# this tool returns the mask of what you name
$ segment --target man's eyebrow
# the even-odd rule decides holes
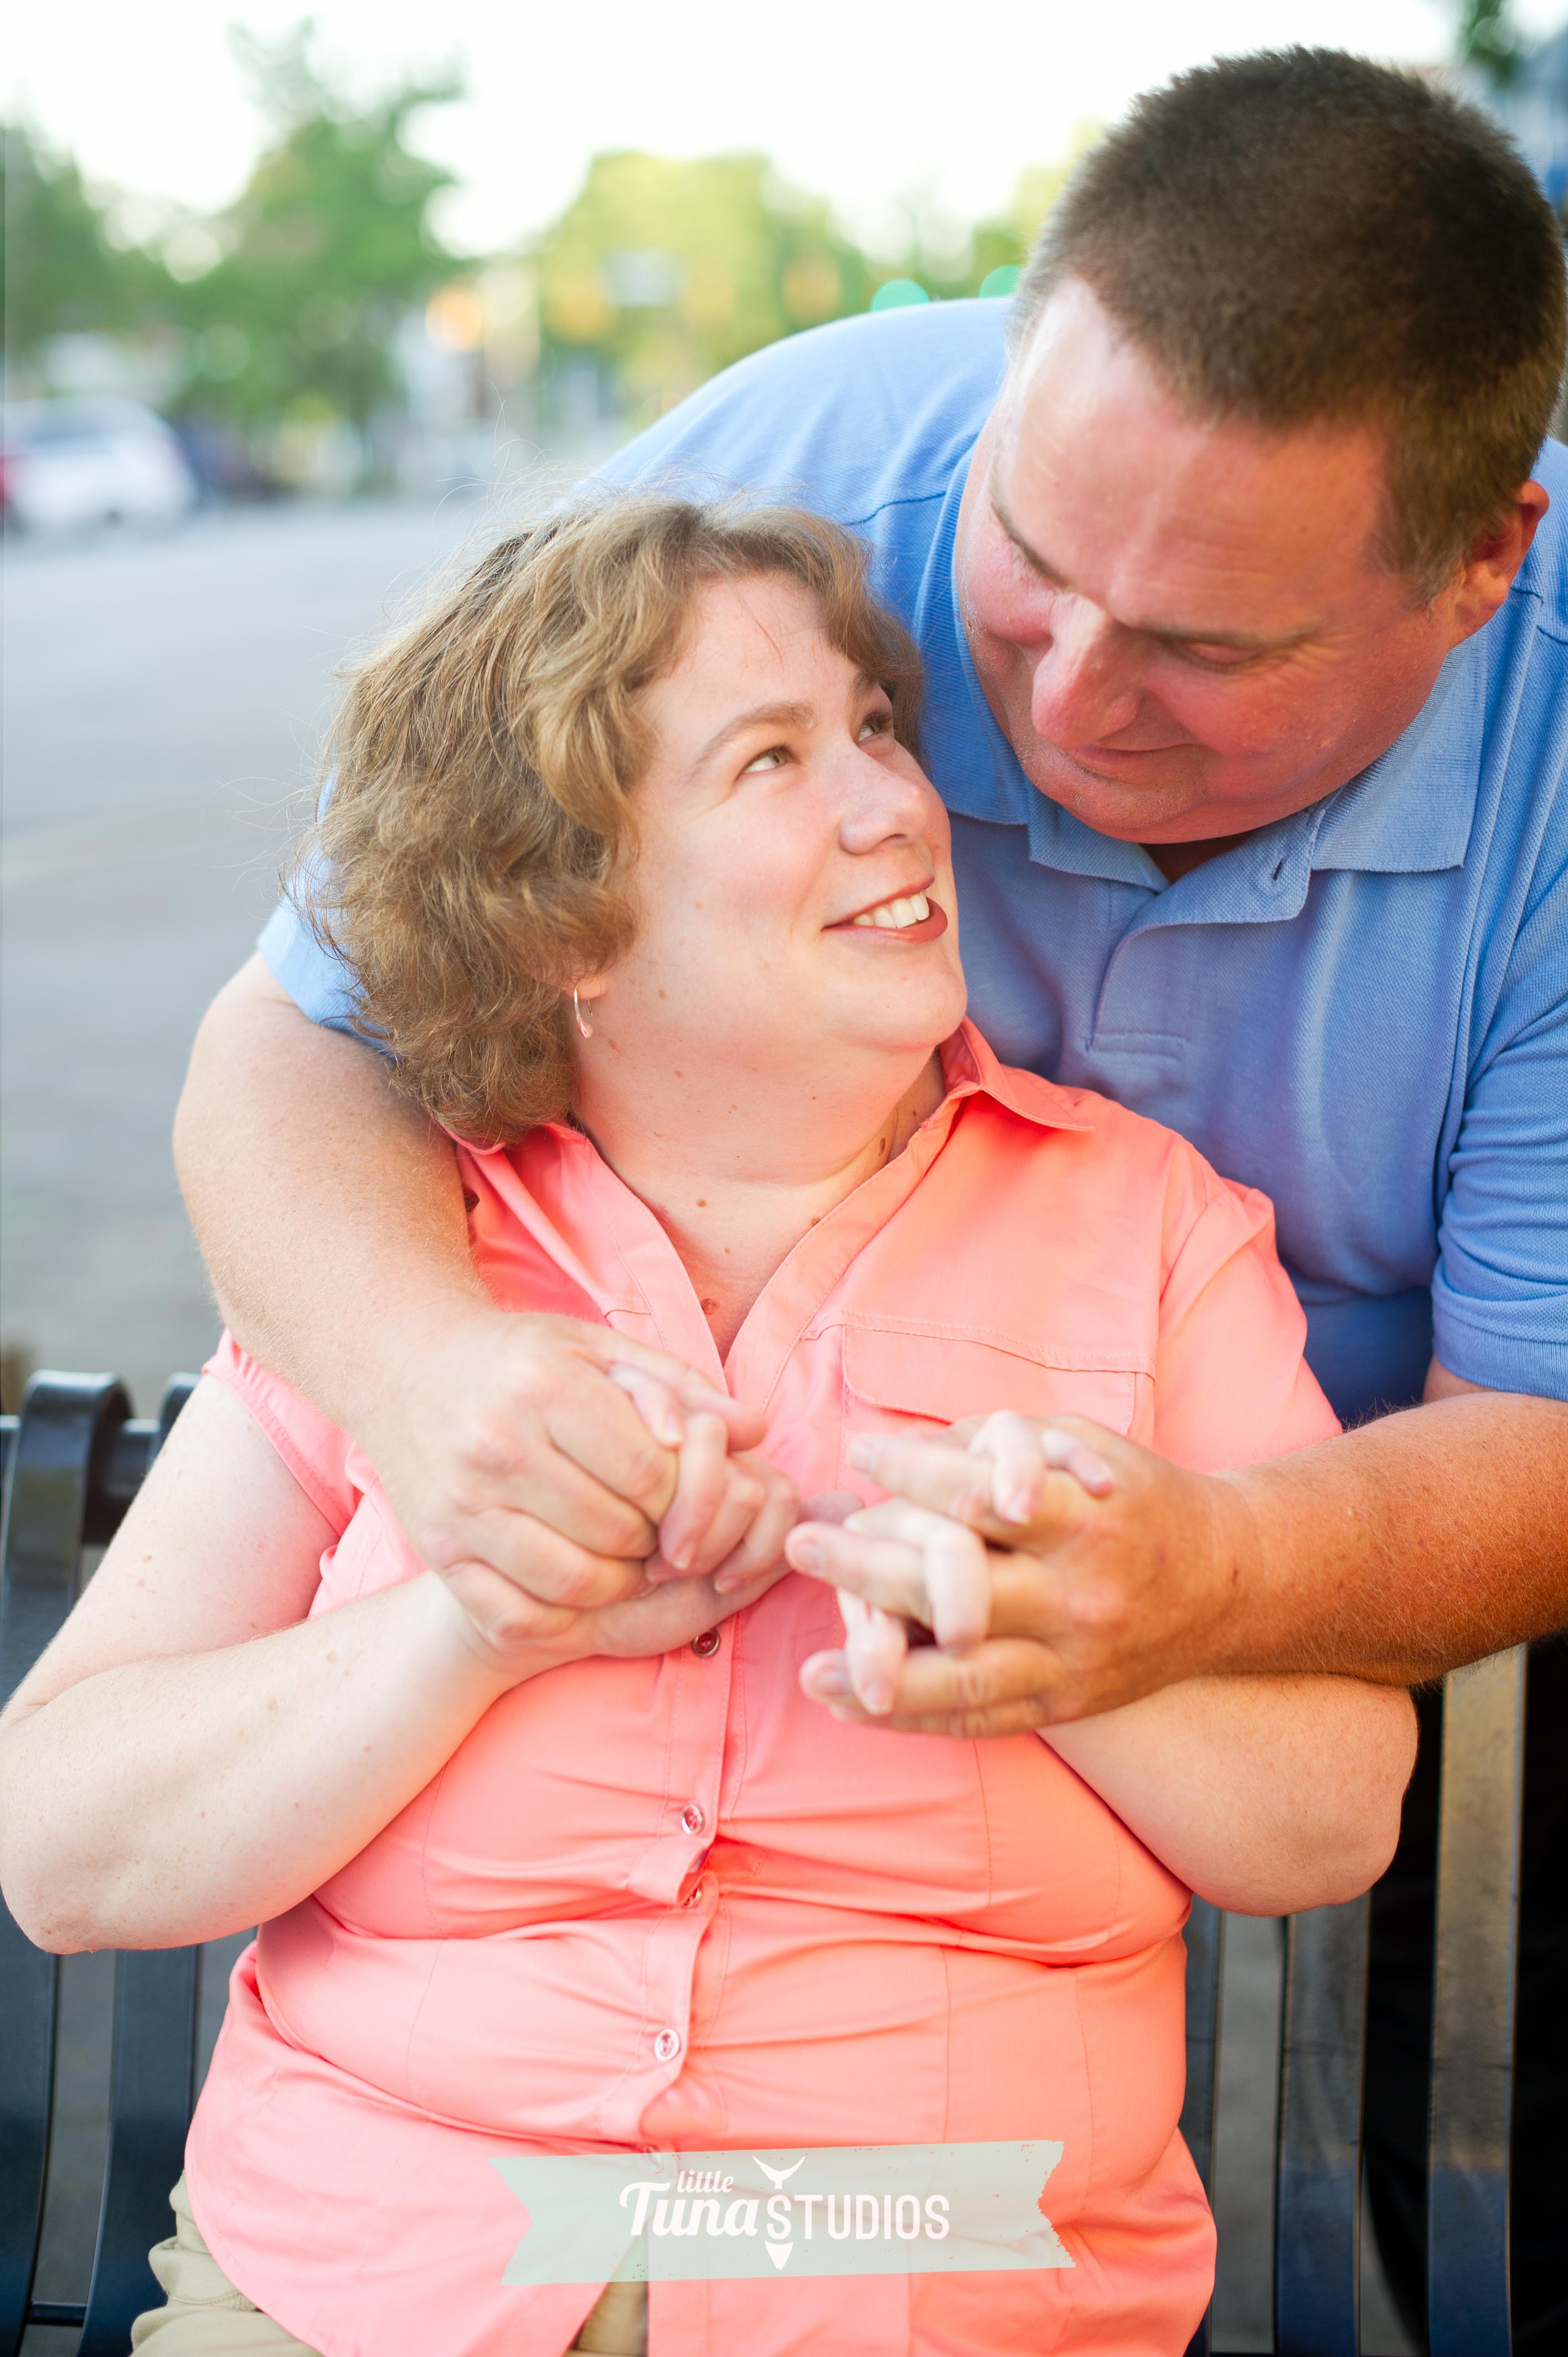
[[[1176,630],[1150,625],[1130,625],[1143,635],[1171,645],[1220,646],[1249,653],[1279,651],[1300,642],[1311,634],[1307,630],[1280,639],[1223,630]],[[1055,588],[1070,589],[1070,584],[1029,544],[1008,517],[993,489],[991,493],[991,506],[1004,533],[1032,571]]]

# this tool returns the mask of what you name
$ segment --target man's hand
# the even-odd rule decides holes
[[[860,1601],[847,1610],[848,1652],[813,1656],[800,1673],[805,1692],[841,1714],[908,1731],[983,1736],[1010,1733],[1113,1709],[1207,1668],[1217,1657],[1250,1545],[1247,1506],[1225,1478],[1189,1473],[1081,1418],[1061,1417],[1042,1426],[1005,1415],[960,1427],[943,1443],[864,1437],[852,1444],[851,1460],[893,1496],[840,1525],[800,1523],[786,1544],[789,1563]],[[923,1626],[940,1641],[902,1653],[894,1623]]]
[[[489,1568],[541,1604],[579,1612],[621,1602],[643,1589],[648,1558],[660,1555],[655,1575],[704,1577],[733,1555],[767,1509],[778,1519],[770,1469],[740,1453],[761,1437],[761,1416],[714,1389],[682,1362],[597,1325],[466,1304],[436,1330],[409,1339],[403,1385],[361,1422],[360,1438],[411,1543],[447,1578],[465,1566]],[[742,1558],[747,1578],[756,1566],[750,1551]]]

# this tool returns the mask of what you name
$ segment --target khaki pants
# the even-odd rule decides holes
[[[149,2252],[149,2265],[166,2297],[165,2305],[136,2317],[131,2328],[132,2351],[150,2350],[150,2357],[318,2357],[260,2310],[222,2275],[191,2217],[183,2173],[168,2197],[177,2220],[177,2232]],[[609,2285],[584,2323],[573,2350],[588,2357],[644,2357],[647,2339],[647,2296],[642,2284]]]

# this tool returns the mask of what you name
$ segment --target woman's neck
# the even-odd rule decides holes
[[[646,1108],[621,1103],[590,1087],[579,1119],[608,1165],[657,1217],[678,1251],[725,1360],[756,1298],[802,1236],[898,1153],[942,1099],[945,1087],[940,1057],[933,1054],[867,1131],[864,1104],[835,1106],[813,1091],[809,1104],[763,1124],[754,1112],[740,1129],[735,1104],[717,1122],[702,1121],[697,1104],[660,1108],[657,1127]]]

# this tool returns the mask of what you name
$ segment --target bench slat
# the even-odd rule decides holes
[[[1280,2357],[1358,2357],[1359,2157],[1369,1943],[1369,1906],[1366,1898],[1287,1918],[1282,2029],[1275,2242],[1275,2346]]]
[[[1179,2127],[1207,2194],[1212,2200],[1217,2113],[1216,2088],[1225,1920],[1220,1910],[1195,1897],[1186,1932],[1186,2085]],[[1188,2345],[1187,2357],[1209,2357],[1211,2319],[1207,2313]]]
[[[39,1373],[30,1381],[6,1457],[4,1506],[0,1527],[0,1703],[9,1696],[56,1633],[74,1602],[92,1477],[130,1411],[124,1387],[112,1376]],[[0,2351],[12,2357],[21,2344],[37,2266],[49,2149],[59,1960],[31,1946],[5,1910],[0,1934]]]
[[[167,2196],[180,2172],[194,2097],[199,1948],[189,1946],[171,1951],[120,1952],[116,1961],[109,2153],[87,2315],[76,2357],[124,2357],[131,2323],[136,2315],[164,2298],[146,2259],[150,2247],[175,2231]]]
[[[1526,1663],[1526,1650],[1519,1647],[1449,1674],[1444,1689],[1438,1856],[1428,2196],[1428,2296],[1431,2357],[1509,2357],[1509,2198]]]

